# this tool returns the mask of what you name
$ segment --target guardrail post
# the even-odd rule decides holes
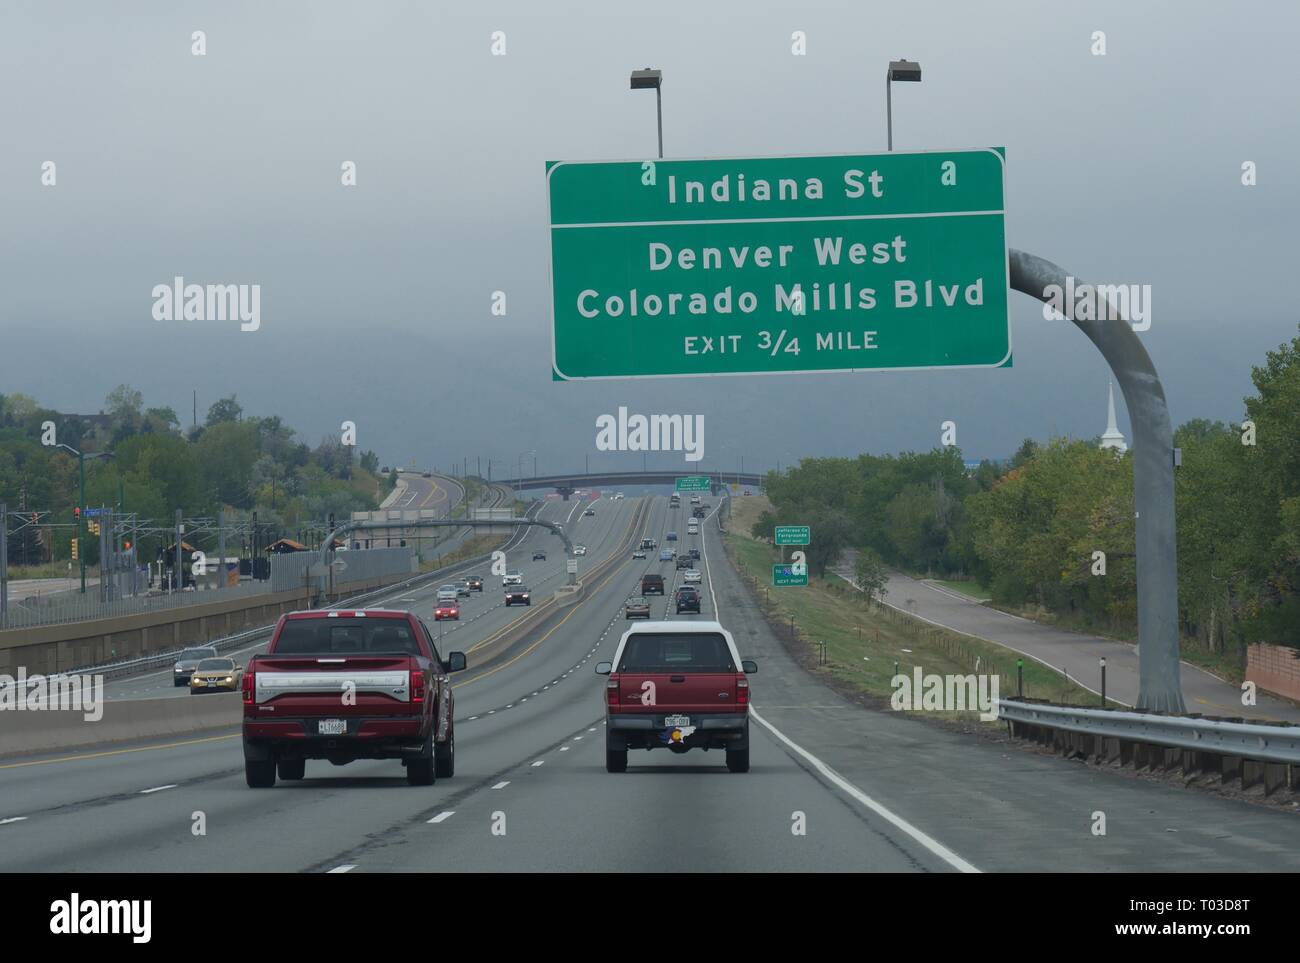
[[[1017,698],[1023,698],[1023,659],[1017,658]]]

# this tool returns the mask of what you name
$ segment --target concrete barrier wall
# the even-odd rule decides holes
[[[242,700],[238,692],[160,699],[107,701],[102,704],[103,714],[97,722],[86,721],[82,712],[64,711],[0,710],[0,756],[61,750],[122,741],[186,735],[239,727],[242,715]]]
[[[46,674],[140,656],[206,641],[264,625],[273,624],[282,613],[311,607],[311,600],[305,588],[198,603],[180,608],[109,618],[0,631],[0,673],[15,675],[19,666],[25,666],[29,674]],[[410,572],[336,584],[335,598],[372,590],[410,578]]]

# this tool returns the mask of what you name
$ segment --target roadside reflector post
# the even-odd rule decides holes
[[[1101,683],[1101,702],[1103,709],[1106,704],[1106,661],[1105,657],[1100,657]]]
[[[1023,698],[1023,659],[1017,658],[1017,698]]]

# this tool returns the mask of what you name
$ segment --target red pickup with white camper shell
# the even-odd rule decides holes
[[[426,624],[412,612],[392,610],[313,610],[283,614],[276,626],[266,653],[250,659],[243,680],[243,743],[247,785],[253,788],[271,788],[277,779],[296,780],[304,778],[306,759],[322,759],[339,766],[358,759],[401,759],[411,785],[428,785],[454,774],[455,750],[452,691],[448,674],[466,668],[465,654],[451,651],[444,661]]]
[[[674,621],[643,622],[630,627],[622,636],[612,662],[600,662],[594,671],[609,677],[606,687],[606,732],[607,772],[625,772],[629,749],[666,748],[677,754],[696,749],[724,748],[730,772],[749,771],[749,675],[757,672],[756,662],[741,659],[731,634],[715,621]]]

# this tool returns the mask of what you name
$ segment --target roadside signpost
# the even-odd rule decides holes
[[[701,492],[706,492],[710,490],[710,479],[706,476],[688,476],[675,478],[675,491]]]
[[[1012,363],[1008,310],[1009,268],[1004,219],[1004,158],[1000,149],[701,160],[548,163],[554,380],[719,374],[997,367]]]
[[[810,544],[810,526],[776,526],[774,534],[774,545],[796,545],[805,546]]]
[[[806,586],[808,582],[808,575],[806,569],[800,574],[796,574],[794,570],[796,566],[792,564],[773,564],[773,585],[777,587],[790,586]]]

